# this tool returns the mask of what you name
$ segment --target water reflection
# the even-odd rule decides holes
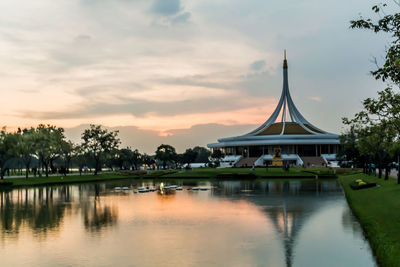
[[[307,180],[303,181],[271,181],[251,182],[247,181],[227,182],[218,182],[219,196],[230,197],[234,199],[244,195],[239,192],[244,192],[248,193],[246,196],[248,200],[259,206],[264,206],[263,210],[271,221],[276,230],[279,234],[283,244],[285,257],[285,263],[288,267],[293,265],[294,247],[296,244],[296,238],[302,227],[308,218],[319,209],[325,205],[324,201],[330,201],[329,195],[341,195],[342,189],[337,181],[312,181]],[[261,194],[268,197],[269,206],[265,206],[265,199],[254,197]]]
[[[167,182],[185,187],[183,191],[156,192],[143,194],[135,193],[131,190],[123,191],[114,190],[114,186],[143,187],[157,187],[159,183],[152,181],[130,181],[31,188],[22,188],[9,191],[0,191],[0,211],[2,248],[0,256],[13,265],[24,265],[12,258],[9,246],[19,251],[24,251],[23,245],[15,241],[20,236],[30,244],[30,252],[43,253],[35,247],[35,242],[43,242],[48,246],[63,243],[65,249],[79,256],[78,260],[90,265],[127,265],[136,263],[145,266],[163,265],[168,266],[184,265],[197,266],[213,265],[218,266],[316,266],[319,258],[321,265],[338,266],[337,255],[345,254],[350,256],[341,256],[350,265],[371,266],[375,264],[369,247],[363,238],[359,225],[345,203],[342,190],[337,181],[306,180],[302,181],[223,181],[211,183],[207,181],[188,183],[184,181]],[[74,265],[78,263],[71,258],[65,257],[63,249],[51,260],[62,265]],[[45,265],[42,259],[26,257],[26,263],[33,265]],[[195,191],[187,190],[194,186],[207,187],[209,191]],[[81,240],[74,243],[71,239]],[[316,255],[318,248],[322,251]]]
[[[45,234],[47,231],[51,231],[58,228],[66,210],[70,209],[70,204],[66,202],[60,202],[61,197],[65,197],[65,195],[60,192],[60,196],[55,201],[54,198],[55,190],[58,194],[59,190],[52,188],[38,188],[33,190],[25,189],[20,189],[9,191],[4,191],[0,192],[0,208],[1,228],[3,233],[12,234],[17,234],[22,224],[28,225],[33,231]]]
[[[0,191],[0,216],[2,233],[1,237],[5,239],[7,235],[18,235],[21,226],[27,226],[34,232],[36,237],[40,237],[50,231],[58,232],[66,213],[75,213],[79,210],[81,211],[85,228],[89,231],[98,231],[102,228],[111,226],[117,222],[118,212],[116,205],[112,206],[102,202],[99,192],[107,190],[105,186],[97,185],[80,185],[76,186],[42,187],[36,188],[22,188],[9,191]],[[92,201],[89,196],[94,196]]]

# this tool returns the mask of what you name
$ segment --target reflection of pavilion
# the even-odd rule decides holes
[[[265,210],[278,232],[281,236],[283,241],[285,257],[286,266],[292,266],[293,250],[296,242],[296,238],[300,231],[307,217],[303,216],[304,210],[295,208],[288,209],[287,205],[284,201],[282,205],[283,206],[279,206]]]
[[[241,190],[252,189],[254,193],[250,197],[246,197],[246,200],[255,204],[262,209],[274,226],[276,231],[280,236],[283,242],[286,266],[290,267],[293,264],[294,250],[298,236],[303,226],[307,223],[308,219],[320,209],[326,205],[326,202],[330,200],[330,196],[336,196],[332,193],[342,194],[340,185],[335,181],[321,181],[317,180],[313,181],[310,180],[306,181],[291,181],[277,182],[273,181],[257,182],[222,182],[217,184],[222,190],[219,192],[215,192],[215,196],[225,197],[236,200],[242,199],[242,195],[238,194]]]

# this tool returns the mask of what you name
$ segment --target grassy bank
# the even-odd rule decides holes
[[[0,182],[7,182],[5,183],[11,182],[13,186],[24,186],[47,185],[52,185],[59,184],[74,183],[91,182],[95,182],[111,180],[125,179],[132,178],[127,176],[116,173],[106,173],[108,174],[90,175],[84,175],[80,176],[78,175],[64,176],[60,176],[40,177],[42,178],[36,177],[31,177],[27,179],[23,178],[7,178]]]
[[[362,174],[354,174],[356,175],[340,176],[339,179],[342,184],[345,191],[348,202],[353,211],[358,218],[366,234],[377,257],[379,266],[400,266],[400,186],[394,178],[387,181],[375,177]],[[367,182],[378,183],[378,187],[356,190],[351,189],[350,182],[357,179],[362,179]]]
[[[163,176],[163,178],[211,178],[215,179],[222,178],[242,178],[246,177],[251,178],[285,178],[289,177],[304,178],[314,178],[316,174],[320,177],[335,177],[332,170],[325,168],[311,168],[307,169],[301,168],[290,168],[289,171],[286,171],[281,168],[268,168],[268,171],[264,168],[256,168],[253,170],[250,168],[219,168],[215,169],[211,168],[195,168],[197,169],[185,170],[181,170],[181,171],[169,174]]]
[[[5,182],[10,186],[25,186],[48,185],[72,183],[94,182],[123,179],[207,179],[246,179],[267,178],[282,179],[294,177],[297,178],[315,178],[315,174],[322,178],[334,178],[333,171],[326,168],[312,168],[308,169],[298,168],[292,168],[288,171],[285,171],[281,168],[270,168],[267,170],[264,168],[257,168],[253,170],[250,168],[220,168],[216,169],[210,168],[196,168],[198,169],[186,170],[158,170],[146,172],[144,171],[132,171],[105,173],[97,175],[72,175],[64,177],[60,176],[41,177],[18,178],[6,178],[0,182],[0,185]]]

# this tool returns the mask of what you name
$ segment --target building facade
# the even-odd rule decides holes
[[[324,131],[316,127],[304,118],[295,105],[290,95],[288,79],[288,66],[285,52],[283,64],[283,87],[281,96],[277,106],[266,122],[256,129],[249,133],[244,135],[219,139],[217,143],[208,144],[207,146],[212,149],[220,149],[226,156],[222,161],[225,166],[246,166],[281,165],[285,164],[300,165],[326,165],[336,160],[336,155],[339,150],[339,135]]]

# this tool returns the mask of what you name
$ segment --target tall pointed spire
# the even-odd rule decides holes
[[[314,126],[306,120],[298,110],[295,105],[291,97],[289,89],[288,76],[288,67],[286,55],[286,49],[284,50],[283,71],[283,86],[281,96],[277,106],[274,111],[266,122],[259,127],[248,134],[249,135],[257,135],[262,134],[267,128],[273,124],[279,123],[281,125],[280,135],[285,134],[286,124],[290,122],[287,121],[287,115],[289,115],[291,122],[296,124],[304,130],[300,131],[310,134],[322,134],[327,133]],[[281,122],[277,122],[279,114],[282,114],[280,121]]]
[[[284,51],[284,57],[283,68],[285,69],[289,68],[288,67],[286,56],[286,48]]]

